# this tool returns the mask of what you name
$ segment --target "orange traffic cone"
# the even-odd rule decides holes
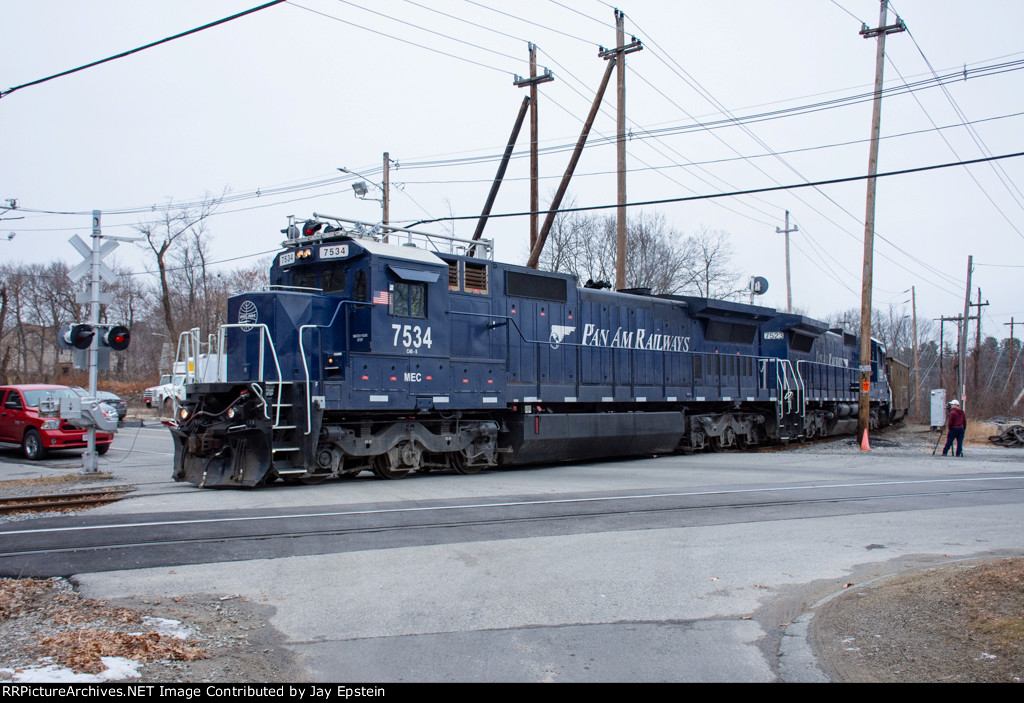
[[[860,450],[863,451],[871,451],[869,443],[868,435],[870,434],[866,430],[863,435]]]

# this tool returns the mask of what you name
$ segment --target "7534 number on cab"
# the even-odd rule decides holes
[[[431,332],[431,326],[422,327],[418,325],[410,325],[392,324],[392,329],[395,331],[393,345],[396,347],[403,346],[408,354],[418,354],[418,350],[422,347],[430,349],[432,345]]]

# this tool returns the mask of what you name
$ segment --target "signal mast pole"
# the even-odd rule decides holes
[[[870,142],[865,220],[860,341],[860,378],[861,384],[859,396],[858,433],[862,449],[869,449],[867,440],[870,423],[871,328],[871,303],[876,182],[883,82],[885,35],[906,30],[905,24],[898,17],[895,25],[886,26],[888,0],[880,0],[880,16],[878,29],[869,29],[865,24],[859,33],[866,38],[877,37],[876,70],[874,98]]]

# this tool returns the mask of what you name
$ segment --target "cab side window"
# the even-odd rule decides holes
[[[394,282],[390,287],[389,313],[393,316],[410,317],[426,319],[426,287],[424,283]]]
[[[24,408],[20,395],[17,391],[9,390],[4,403],[4,407],[8,409],[21,410]]]

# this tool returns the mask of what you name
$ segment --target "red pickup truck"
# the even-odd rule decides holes
[[[33,460],[42,459],[52,450],[83,448],[87,446],[86,430],[58,417],[47,418],[39,416],[38,409],[40,400],[47,397],[58,398],[78,398],[76,392],[67,386],[35,384],[24,385],[0,386],[0,442],[21,445],[26,458]],[[96,449],[99,454],[106,454],[113,439],[113,434],[96,432]]]

